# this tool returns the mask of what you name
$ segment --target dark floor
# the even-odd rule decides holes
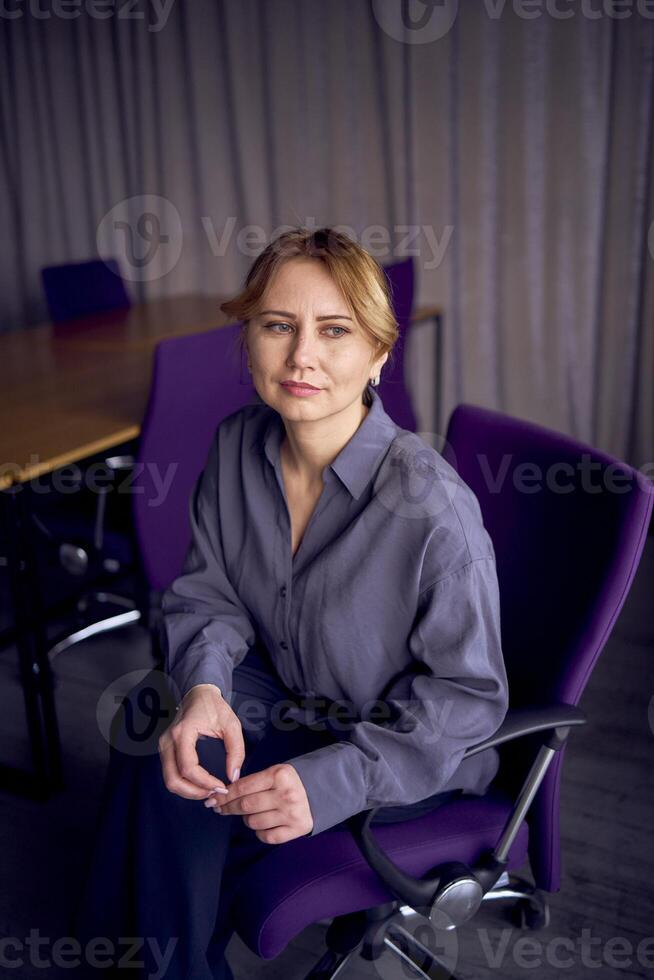
[[[552,917],[547,929],[527,935],[511,929],[497,903],[487,903],[474,921],[455,935],[460,980],[525,977],[611,978],[654,977],[654,937],[654,905],[654,854],[651,841],[654,827],[654,785],[652,761],[654,742],[654,538],[650,534],[634,587],[582,700],[590,723],[574,735],[567,750],[562,791],[563,888],[550,897]],[[64,747],[67,790],[40,804],[0,792],[0,836],[5,882],[0,901],[0,935],[24,942],[33,930],[50,941],[45,950],[66,933],[67,911],[78,887],[96,816],[108,748],[101,732],[103,721],[116,707],[99,697],[114,681],[128,689],[151,663],[147,635],[137,626],[85,643],[59,660],[57,700]],[[227,952],[237,978],[302,978],[322,953],[326,925],[317,923],[301,933],[275,962],[261,961],[235,936]],[[28,763],[21,695],[13,652],[0,654],[2,762]],[[387,952],[373,965],[358,958],[340,974],[346,977],[409,978],[414,974]],[[0,955],[0,976],[34,978],[53,977],[56,972],[31,965],[27,953],[21,970],[8,966],[14,951],[12,946]]]

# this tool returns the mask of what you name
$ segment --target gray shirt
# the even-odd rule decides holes
[[[494,550],[475,495],[440,454],[416,434],[398,427],[385,411],[377,391],[368,386],[369,412],[351,439],[323,471],[324,488],[294,557],[279,451],[285,432],[282,417],[260,399],[221,420],[190,499],[192,539],[182,572],[162,597],[165,668],[183,696],[194,684],[213,683],[231,700],[231,674],[255,643],[263,643],[283,683],[299,697],[287,716],[302,721],[323,717],[336,736],[334,743],[289,760],[304,783],[314,822],[310,837],[369,807],[407,805],[453,788],[482,794],[497,771],[499,755],[491,748],[462,762],[463,750],[491,735],[503,721],[508,705],[508,687],[501,647],[499,594]]]

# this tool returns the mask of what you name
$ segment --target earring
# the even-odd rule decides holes
[[[371,385],[375,387],[379,385],[380,381],[380,375],[378,374],[375,378],[371,378],[370,381]]]

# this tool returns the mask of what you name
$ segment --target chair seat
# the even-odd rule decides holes
[[[312,838],[304,837],[276,846],[247,870],[235,894],[232,907],[236,931],[253,953],[265,959],[273,959],[307,926],[319,920],[366,909],[395,900],[364,859],[349,829],[340,825]],[[412,875],[421,876],[438,864],[458,860],[471,865],[496,844],[512,809],[511,799],[499,790],[492,790],[483,797],[467,795],[418,818],[395,824],[372,826],[372,832],[386,853],[404,870]],[[521,867],[527,859],[528,827],[524,821],[509,854],[509,870]]]

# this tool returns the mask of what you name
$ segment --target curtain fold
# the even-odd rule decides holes
[[[519,16],[519,5],[461,2],[449,30],[423,44],[416,29],[393,37],[383,0],[177,0],[164,6],[139,2],[140,17],[93,17],[81,3],[78,18],[34,17],[26,3],[14,18],[0,17],[0,330],[21,329],[46,318],[38,270],[44,265],[115,253],[134,301],[183,292],[232,293],[271,234],[284,225],[344,225],[383,263],[415,254],[419,304],[440,304],[444,313],[443,391],[438,394],[444,423],[457,402],[470,401],[540,422],[592,443],[638,466],[654,460],[654,22],[633,5],[629,17],[585,16],[577,4],[568,19],[553,17],[544,3],[537,16]],[[414,329],[407,353],[407,371],[423,435],[436,443],[433,332],[429,324]],[[425,5],[409,0],[415,23]]]

